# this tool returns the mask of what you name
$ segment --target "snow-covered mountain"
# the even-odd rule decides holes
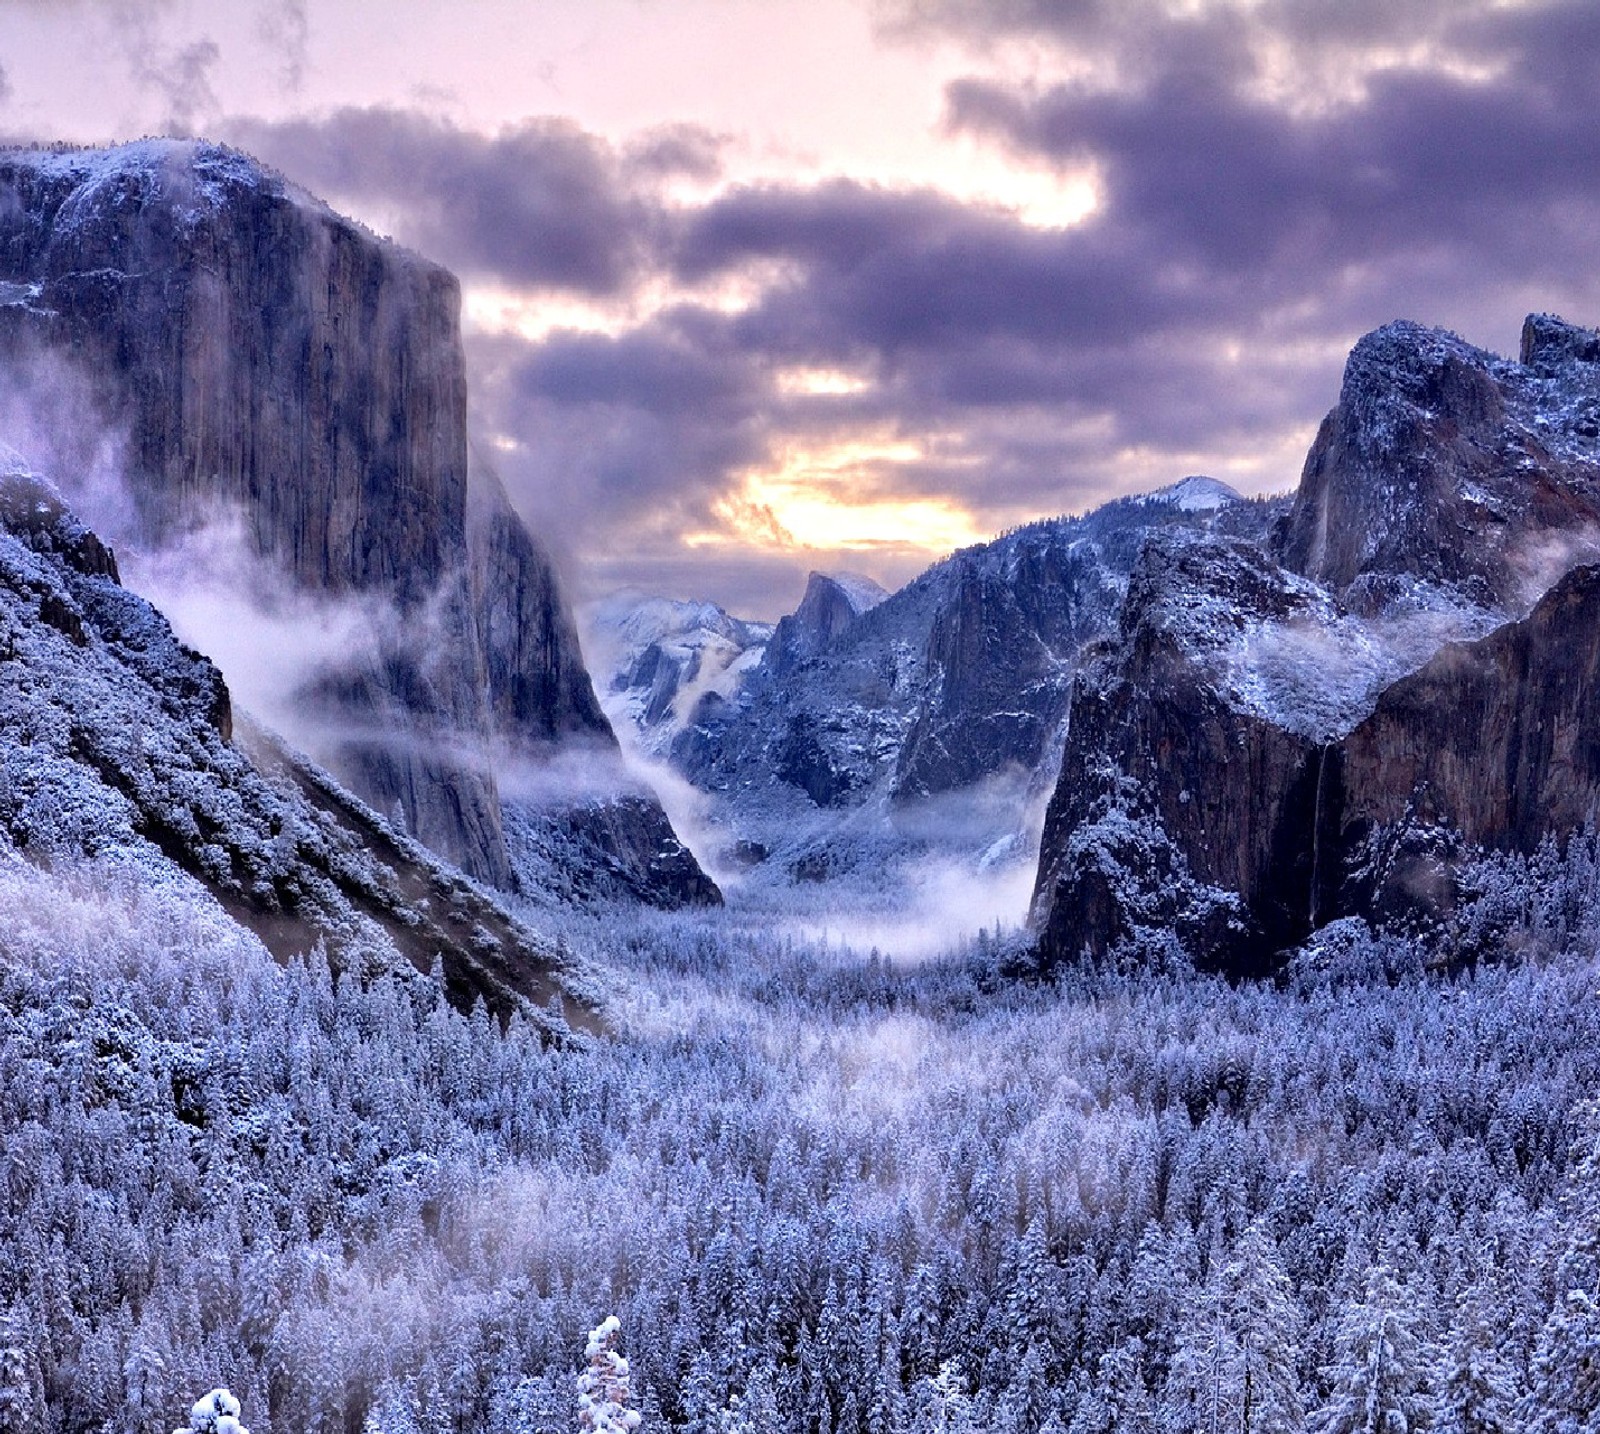
[[[410,964],[425,973],[440,961],[447,990],[464,1008],[480,997],[503,1014],[541,1009],[553,999],[587,1024],[581,975],[485,892],[392,827],[313,764],[235,715],[222,675],[209,660],[181,644],[159,612],[120,584],[113,552],[76,519],[53,487],[8,453],[0,460],[0,849],[65,873],[89,863],[102,883],[140,893],[173,891],[180,902],[216,907],[282,958],[323,943],[339,966],[361,972]]]
[[[1455,874],[1461,857],[1477,848],[1530,852],[1548,838],[1562,839],[1600,814],[1600,685],[1600,336],[1544,315],[1528,320],[1519,362],[1507,362],[1440,331],[1397,322],[1363,338],[1350,355],[1340,399],[1315,440],[1291,511],[1265,544],[1183,534],[1151,539],[1137,566],[1113,636],[1093,651],[1073,687],[1066,749],[1045,825],[1034,911],[1047,961],[1105,954],[1121,941],[1175,931],[1192,957],[1237,973],[1267,970],[1319,926],[1352,914],[1408,926],[1448,921],[1461,896]]]
[[[643,749],[654,757],[663,755],[703,698],[731,699],[748,673],[761,661],[774,625],[735,618],[713,603],[650,598],[622,592],[594,604],[585,615],[587,652],[594,671],[600,675],[602,702],[614,722],[628,725]]]
[[[648,789],[627,786],[613,734],[596,698],[551,563],[489,472],[469,461],[459,285],[449,272],[370,234],[240,153],[212,144],[163,140],[99,149],[0,152],[0,358],[10,402],[0,420],[31,459],[70,482],[85,473],[63,457],[84,440],[104,436],[114,481],[78,485],[88,517],[116,525],[107,538],[153,559],[126,567],[142,583],[164,565],[163,603],[200,589],[209,605],[231,604],[231,629],[266,629],[275,610],[290,607],[305,617],[293,642],[242,644],[288,734],[376,808],[470,874],[508,890],[544,891],[551,871],[543,856],[521,870],[518,855],[556,845],[591,869],[575,873],[579,888],[620,890],[664,906],[717,898]],[[549,769],[582,760],[592,779],[581,790]],[[304,650],[319,625],[343,637],[321,655]],[[590,835],[579,851],[565,840],[574,824]]]
[[[1110,629],[1144,537],[1165,527],[1261,535],[1285,505],[1246,501],[1216,480],[1192,477],[1159,492],[1117,501],[1085,516],[1040,522],[951,556],[893,595],[850,575],[812,574],[797,610],[779,623],[764,647],[741,645],[689,702],[683,700],[682,659],[666,665],[645,640],[661,607],[636,607],[639,639],[610,667],[645,740],[709,797],[712,831],[724,857],[765,866],[780,878],[826,879],[932,849],[976,861],[986,853],[1026,860],[1030,825],[1053,776],[1071,678],[1082,646]],[[735,651],[722,619],[696,618],[697,605],[684,605],[683,626],[700,633],[697,650]],[[665,670],[661,701],[652,709],[653,681]],[[673,723],[666,727],[648,714],[669,709]]]

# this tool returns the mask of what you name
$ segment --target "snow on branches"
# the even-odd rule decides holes
[[[615,1349],[621,1322],[612,1314],[591,1332],[585,1351],[589,1366],[577,1379],[577,1404],[580,1427],[595,1434],[633,1434],[641,1422],[641,1414],[629,1407],[630,1379],[628,1361]]]
[[[173,1434],[250,1434],[240,1421],[240,1403],[227,1388],[214,1389],[193,1405],[191,1412],[191,1423],[189,1427],[175,1430]]]

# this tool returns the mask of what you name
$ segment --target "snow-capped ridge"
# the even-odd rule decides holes
[[[1035,914],[1046,959],[1106,954],[1136,926],[1175,929],[1192,959],[1243,976],[1267,971],[1321,923],[1349,915],[1406,922],[1446,920],[1455,897],[1453,869],[1477,845],[1525,852],[1593,821],[1597,798],[1586,715],[1599,701],[1594,634],[1600,625],[1600,335],[1543,314],[1525,324],[1520,361],[1505,360],[1444,330],[1399,320],[1362,337],[1348,357],[1338,402],[1314,440],[1292,508],[1264,542],[1173,532],[1151,534],[1130,579],[1116,639],[1103,645],[1074,692],[1064,753],[1041,847]]]
[[[844,595],[855,614],[859,616],[877,606],[889,597],[890,593],[870,576],[849,571],[842,571],[834,573],[823,573],[813,572],[808,580],[822,579],[835,585]]]
[[[1134,501],[1147,504],[1161,503],[1170,505],[1182,511],[1194,513],[1214,511],[1227,505],[1243,501],[1242,495],[1223,481],[1203,475],[1191,475],[1172,484],[1135,497]]]

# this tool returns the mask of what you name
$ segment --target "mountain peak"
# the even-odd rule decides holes
[[[1361,338],[1348,359],[1338,405],[1325,420],[1310,453],[1279,550],[1286,565],[1365,607],[1419,583],[1450,590],[1469,603],[1508,612],[1525,608],[1532,566],[1536,589],[1546,585],[1543,554],[1557,531],[1577,545],[1600,524],[1600,463],[1594,436],[1600,429],[1600,368],[1587,355],[1600,353],[1600,335],[1536,314],[1523,329],[1524,364],[1509,362],[1443,330],[1407,321],[1393,322]]]
[[[1145,503],[1166,503],[1184,512],[1199,512],[1212,511],[1243,500],[1241,495],[1229,485],[1212,477],[1201,475],[1191,475],[1165,487],[1140,496],[1139,501]]]
[[[1600,364],[1600,331],[1572,324],[1551,313],[1537,313],[1528,316],[1524,323],[1521,339],[1520,362],[1525,366],[1546,374],[1574,363]]]
[[[808,575],[807,588],[799,610],[805,610],[807,603],[819,603],[827,600],[829,589],[836,590],[848,605],[853,615],[858,616],[883,602],[890,593],[873,579],[865,575],[851,572],[825,573],[813,570]]]

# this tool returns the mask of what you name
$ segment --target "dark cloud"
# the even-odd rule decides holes
[[[157,97],[164,108],[158,126],[165,133],[183,136],[193,135],[201,124],[217,115],[219,107],[209,76],[222,56],[217,42],[203,35],[179,46],[168,43],[162,32],[162,20],[171,7],[170,0],[109,0],[100,10],[116,45],[124,57],[130,77],[139,88]]]
[[[216,113],[219,105],[210,83],[210,73],[221,57],[220,48],[213,40],[202,38],[182,47],[165,56],[141,74],[141,81],[162,96],[167,108],[161,127],[167,134],[192,137],[203,119]]]
[[[397,237],[470,278],[490,278],[515,287],[564,289],[593,296],[621,294],[640,275],[653,207],[627,184],[623,162],[608,143],[564,119],[534,118],[489,137],[458,128],[446,120],[415,111],[379,107],[345,109],[319,120],[230,122],[227,135],[329,200],[361,210],[392,212]]]
[[[10,99],[12,92],[12,87],[4,66],[0,64],[0,104],[4,104]]]
[[[647,181],[682,177],[703,182],[715,180],[723,173],[722,152],[727,141],[725,137],[693,124],[671,124],[650,129],[637,136],[624,148],[624,160],[628,174]]]
[[[660,322],[619,337],[560,331],[532,347],[515,339],[477,337],[468,350],[475,371],[477,419],[484,428],[523,445],[496,460],[524,508],[578,549],[634,529],[706,525],[731,473],[761,461],[767,452],[763,381],[746,358],[699,335],[698,341]]]
[[[1546,69],[1527,75],[1519,67],[1495,81],[1468,80],[1435,71],[1393,70],[1372,77],[1365,102],[1295,117],[1205,76],[1175,74],[1144,92],[1129,95],[1058,88],[1034,96],[982,80],[957,83],[949,91],[951,125],[998,138],[1016,151],[1066,163],[1094,159],[1104,174],[1107,210],[1102,227],[1176,262],[1198,263],[1212,277],[1255,272],[1275,279],[1286,266],[1325,273],[1433,244],[1532,276],[1536,264],[1562,270],[1576,259],[1563,237],[1528,223],[1552,207],[1600,207],[1600,91],[1586,74],[1554,82]],[[1600,12],[1596,10],[1589,45],[1600,39]]]
[[[1178,9],[1163,0],[876,0],[872,7],[881,29],[890,36],[952,35],[980,41],[1019,37],[1050,42],[1073,54],[1112,60],[1121,83],[1168,65],[1248,68],[1264,40],[1279,40],[1293,46],[1302,58],[1325,58],[1342,50],[1369,52],[1378,47],[1404,50],[1432,41],[1468,21],[1497,12],[1496,0],[1228,0]]]
[[[1208,469],[1257,489],[1289,487],[1317,418],[1335,401],[1344,352],[1362,331],[1401,316],[1444,325],[1505,351],[1525,311],[1544,307],[1600,321],[1600,7],[1578,2],[1508,8],[1469,0],[1319,0],[1203,8],[1176,19],[1151,0],[945,2],[896,6],[897,26],[997,38],[1025,32],[1106,61],[1076,83],[1034,88],[975,75],[949,87],[946,124],[1041,170],[1094,166],[1103,202],[1087,223],[1054,230],[943,193],[846,181],[736,185],[703,202],[666,198],[673,181],[710,182],[721,172],[724,141],[697,128],[665,128],[613,145],[559,120],[535,120],[487,139],[407,111],[346,111],[316,123],[246,127],[236,136],[330,199],[394,214],[408,242],[477,278],[622,302],[674,284],[685,297],[609,335],[558,330],[536,342],[476,336],[470,348],[477,419],[520,506],[586,564],[590,582],[632,580],[767,612],[756,589],[815,562],[805,554],[742,557],[682,547],[683,534],[710,529],[747,472],[771,469],[786,451],[849,435],[912,439],[922,458],[864,465],[850,479],[866,497],[939,495],[967,505],[995,527]],[[779,381],[796,366],[843,370],[867,381],[856,393],[806,395]],[[760,279],[758,297],[732,313],[691,297],[725,281]],[[1320,90],[1300,95],[1262,67],[1285,48]],[[1374,67],[1361,47],[1380,43],[1405,60]]]

